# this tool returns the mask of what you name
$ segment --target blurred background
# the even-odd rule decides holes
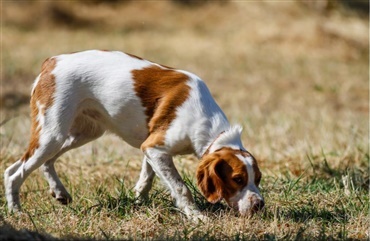
[[[21,119],[25,126],[24,135],[28,135],[28,103],[32,82],[38,74],[44,59],[54,55],[90,49],[118,50],[133,54],[165,65],[190,71],[204,79],[215,98],[232,122],[241,122],[246,131],[245,138],[247,147],[253,149],[267,168],[267,163],[284,162],[288,159],[304,159],[307,152],[321,153],[322,149],[330,151],[342,149],[347,150],[359,145],[365,148],[368,140],[369,90],[369,40],[368,1],[330,1],[326,0],[314,1],[230,1],[226,0],[210,1],[177,0],[167,1],[126,1],[78,0],[72,1],[12,1],[2,2],[1,94],[0,105],[3,122],[21,114]],[[20,149],[14,152],[20,153],[27,143],[23,139]],[[300,167],[294,166],[291,171],[299,174]]]
[[[317,91],[336,88],[323,83],[323,78],[336,78],[341,65],[355,65],[368,60],[368,1],[355,0],[351,1],[308,0],[296,1],[250,1],[206,0],[202,1],[188,0],[156,1],[81,0],[79,1],[8,1],[2,3],[2,87],[1,108],[14,109],[27,102],[30,86],[40,69],[41,64],[45,58],[55,55],[89,49],[119,50],[135,54],[154,61],[195,72],[206,80],[225,90],[243,91],[246,96],[251,95],[249,86],[259,82],[262,86],[252,92],[260,91],[265,88],[276,90],[275,85],[309,86]],[[261,96],[265,102],[271,100],[277,104],[280,102],[266,93]],[[352,79],[349,73],[347,81],[356,81],[360,78],[367,79],[367,72]],[[356,86],[364,91],[353,99],[367,98],[366,91],[360,86]],[[353,108],[366,110],[368,106],[355,102]],[[224,87],[230,81],[237,86]],[[347,103],[335,103],[339,109]],[[244,97],[250,105],[255,100]],[[326,69],[324,74],[320,68]]]

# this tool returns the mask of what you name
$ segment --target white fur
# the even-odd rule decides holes
[[[245,214],[250,210],[255,203],[259,202],[263,202],[263,199],[259,191],[254,182],[255,176],[255,174],[252,166],[254,161],[255,161],[252,156],[243,157],[242,155],[237,155],[238,158],[243,161],[246,166],[248,174],[248,184],[239,192],[234,195],[230,200],[230,204],[236,208],[241,212],[239,213]]]
[[[56,174],[54,167],[54,163],[58,157],[68,150],[78,147],[101,136],[106,130],[115,133],[132,146],[139,148],[148,135],[145,111],[140,99],[135,93],[131,71],[154,65],[150,61],[142,60],[130,56],[120,52],[106,52],[93,50],[72,54],[55,56],[56,66],[52,73],[55,77],[56,83],[53,105],[45,111],[45,116],[38,116],[39,124],[41,128],[39,147],[29,159],[24,162],[18,161],[8,168],[4,173],[6,194],[9,210],[20,210],[19,193],[20,187],[27,176],[34,170],[41,166],[44,174],[50,186],[50,192],[60,201],[64,203],[70,202],[71,198]],[[178,70],[189,77],[190,96],[176,111],[176,118],[171,124],[166,133],[164,146],[146,149],[141,173],[135,188],[138,197],[146,197],[151,187],[155,172],[165,184],[166,183],[175,199],[178,206],[188,216],[195,219],[204,219],[195,204],[190,192],[182,180],[173,163],[172,156],[178,154],[195,153],[198,157],[202,156],[212,143],[211,152],[225,146],[237,149],[243,149],[240,139],[242,128],[238,126],[231,127],[226,117],[214,100],[204,82],[198,77],[188,72]],[[88,109],[96,111],[101,115],[101,119],[93,121],[85,117],[81,113]],[[89,132],[80,132],[85,126],[89,126]],[[40,76],[38,76],[33,87],[33,91],[39,82]]]
[[[211,145],[209,149],[210,154],[211,153],[224,147],[229,147],[233,149],[240,150],[240,149],[245,150],[242,145],[241,140],[242,127],[238,125],[237,125],[230,127],[220,134],[214,141]]]

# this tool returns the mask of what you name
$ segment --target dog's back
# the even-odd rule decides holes
[[[46,121],[52,125],[58,126],[58,132],[66,133],[79,127],[78,133],[104,129],[117,134],[132,146],[139,148],[150,134],[156,135],[145,142],[143,148],[154,145],[163,144],[167,134],[174,146],[173,150],[182,153],[194,151],[190,143],[182,143],[190,138],[188,135],[199,135],[200,125],[212,126],[209,118],[214,114],[221,115],[221,120],[227,120],[213,99],[207,88],[200,78],[186,71],[177,70],[147,61],[132,55],[114,51],[101,51],[92,50],[70,54],[61,55],[50,58],[44,62],[42,71],[34,86],[31,103],[33,111],[33,121],[41,130]],[[42,99],[48,99],[47,103]],[[45,116],[40,116],[41,112]],[[44,120],[41,124],[39,120]],[[173,131],[168,131],[172,127]],[[182,130],[179,134],[177,130]]]

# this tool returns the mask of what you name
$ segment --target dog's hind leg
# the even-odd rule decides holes
[[[71,196],[66,189],[60,180],[55,170],[54,164],[57,159],[64,153],[70,150],[81,146],[91,141],[96,139],[101,136],[104,132],[104,128],[91,119],[84,115],[80,114],[75,120],[69,132],[69,134],[62,147],[58,154],[54,157],[46,162],[41,166],[41,170],[49,184],[50,190],[51,195],[58,201],[63,204],[67,204],[73,201]]]
[[[53,106],[46,110],[43,105],[39,104],[38,100],[31,98],[32,117],[31,136],[28,149],[20,159],[5,170],[4,177],[5,192],[8,205],[9,211],[17,211],[21,209],[19,197],[19,191],[21,186],[29,174],[49,160],[53,159],[60,151],[63,147],[63,143],[66,141],[68,134],[68,130],[71,125],[71,121],[59,121],[63,119],[70,120],[73,115],[73,112],[64,115],[59,112],[57,107]]]
[[[54,164],[57,159],[59,155],[59,153],[57,156],[49,160],[43,164],[40,168],[49,184],[50,190],[50,194],[60,202],[60,203],[65,204],[72,202],[72,199],[70,195],[60,180],[55,170],[54,165]]]
[[[19,211],[21,207],[19,199],[19,190],[21,186],[30,173],[39,167],[46,161],[50,159],[57,154],[61,147],[63,142],[64,137],[61,135],[54,135],[49,132],[41,135],[40,136],[41,141],[38,147],[32,150],[32,144],[26,153],[24,154],[22,158],[6,169],[4,176],[5,191],[6,197],[8,204],[9,211]]]

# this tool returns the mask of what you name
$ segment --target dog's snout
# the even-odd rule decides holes
[[[256,212],[262,209],[265,205],[264,201],[260,199],[257,199],[253,201],[252,210],[254,212]]]

